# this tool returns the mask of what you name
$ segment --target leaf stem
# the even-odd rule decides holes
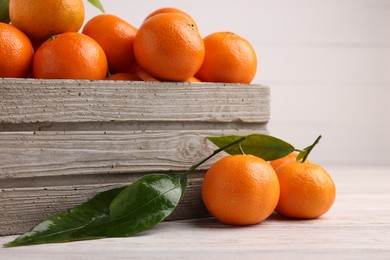
[[[312,145],[310,145],[307,149],[307,151],[305,155],[302,160],[302,163],[304,163],[307,158],[312,150],[319,142],[319,141],[322,137],[323,136],[319,135]]]
[[[246,154],[243,149],[241,143],[241,141],[238,145],[240,150],[243,155],[245,155]]]
[[[182,174],[181,178],[183,178],[194,171],[194,170],[207,161],[222,151],[238,143],[241,143],[244,139],[245,141],[246,137],[241,137],[241,138],[230,143],[220,148],[213,151],[213,153],[208,156],[197,163],[193,165],[186,171]]]

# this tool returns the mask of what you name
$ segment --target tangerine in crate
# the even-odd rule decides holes
[[[205,50],[203,40],[200,35],[198,29],[187,16],[176,13],[162,13],[153,16],[145,20],[138,30],[134,43],[134,54],[139,65],[152,76],[159,80],[174,81],[184,81],[194,76],[202,64]]]
[[[11,23],[29,36],[34,41],[41,42],[54,35],[66,32],[77,32],[81,27],[84,21],[85,15],[84,0],[63,0],[59,1],[45,0],[10,0],[9,5],[9,12]]]
[[[33,59],[34,53],[32,44],[27,36],[21,31],[15,27],[11,25],[3,23],[0,23],[0,77],[19,78],[24,78],[30,75],[31,66]]]
[[[209,82],[243,83],[250,83],[255,77],[257,70],[257,57],[253,46],[244,38],[236,34],[229,32],[217,32],[211,34],[204,38],[205,50],[205,57],[201,67],[195,76],[202,81]]]
[[[101,14],[90,19],[84,26],[82,33],[91,37],[102,47],[106,55],[110,72],[114,74],[117,73],[122,73],[130,71],[135,62],[135,59],[133,49],[134,40],[138,29],[136,28],[124,20],[114,15],[108,14]]]
[[[103,50],[97,42],[88,36],[86,35],[74,32],[68,32],[51,37],[40,46],[37,50],[34,57],[32,69],[33,78],[46,79],[77,79],[100,80],[105,79],[107,73],[108,67],[106,56]]]

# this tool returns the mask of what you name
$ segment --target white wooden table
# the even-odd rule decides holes
[[[327,167],[328,172],[334,177],[337,189],[337,196],[335,204],[327,214],[317,220],[295,220],[283,219],[275,215],[260,224],[247,227],[236,227],[223,225],[211,218],[180,221],[164,222],[152,229],[134,237],[75,242],[70,243],[30,246],[15,248],[0,248],[0,259],[54,259],[58,260],[65,259],[186,259],[279,259],[283,258],[292,259],[390,259],[390,167]],[[16,236],[0,237],[1,245],[11,240]]]

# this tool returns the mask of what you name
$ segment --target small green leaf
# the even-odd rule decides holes
[[[11,22],[10,21],[9,14],[9,1],[11,0],[0,0],[0,22],[7,23]]]
[[[306,148],[299,152],[299,153],[296,158],[296,161],[300,161],[301,160],[307,155],[308,151],[307,152],[308,147]]]
[[[84,239],[102,237],[125,237],[137,234],[160,223],[165,218],[176,208],[181,198],[183,192],[181,187],[180,179],[164,174],[149,174],[142,177],[127,187],[115,197],[110,206],[110,214],[108,218],[99,220],[91,223],[82,229],[77,231],[74,236],[78,237],[83,237]]]
[[[94,6],[99,9],[102,13],[106,13],[105,12],[104,8],[101,2],[99,1],[101,0],[88,0],[88,2],[89,2]]]
[[[246,139],[239,144],[232,146],[224,151],[232,155],[235,154],[242,154],[242,150],[247,154],[251,154],[258,157],[262,158],[267,161],[277,159],[283,157],[296,150],[295,149],[294,146],[282,140],[272,136],[268,135],[257,134],[247,135]],[[208,137],[209,140],[219,147],[221,147],[233,141],[238,140],[242,136],[222,136],[218,137]]]
[[[322,137],[320,134],[315,141],[314,140],[313,144],[303,149],[298,155],[296,159],[297,161],[302,160],[302,162],[305,162],[307,158],[313,149],[319,142]]]
[[[28,232],[18,237],[14,240],[4,245],[6,247],[11,247],[47,243],[53,243],[69,241],[80,240],[82,237],[74,237],[72,234],[78,230],[82,230],[85,226],[92,222],[95,222],[99,219],[103,219],[109,217],[109,208],[112,201],[125,187],[113,189],[100,193],[88,201],[78,206],[72,208],[66,211],[52,216],[47,219],[36,226]]]

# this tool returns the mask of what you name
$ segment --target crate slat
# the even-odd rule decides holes
[[[26,132],[0,132],[0,188],[11,180],[27,178],[54,176],[67,176],[93,174],[114,174],[124,172],[131,173],[161,171],[177,171],[186,169],[212,152],[216,147],[207,140],[206,136],[233,135],[244,135],[252,132],[248,131],[197,130],[169,130],[167,131],[73,131],[56,132],[48,131]],[[224,155],[220,154],[200,167],[200,169],[207,169],[211,163]],[[267,133],[266,129],[259,128],[256,133]]]
[[[86,81],[59,81],[47,80],[43,81],[29,80],[0,79],[0,122],[3,126],[3,131],[7,130],[6,126],[23,123],[43,123],[48,122],[52,124],[67,122],[83,123],[88,122],[111,122],[115,121],[139,123],[144,122],[210,122],[214,123],[221,122],[264,122],[269,120],[269,88],[260,85],[220,84],[203,83],[199,84],[164,82],[166,83],[135,82],[131,83],[103,81],[90,82]]]

